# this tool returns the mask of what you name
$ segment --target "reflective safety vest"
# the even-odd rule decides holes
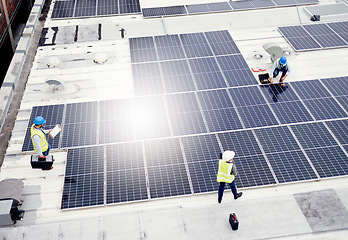
[[[33,140],[33,136],[36,135],[38,135],[40,138],[40,144],[42,152],[45,152],[48,148],[48,143],[46,139],[45,135],[41,129],[38,129],[34,128],[35,124],[33,124],[30,131],[31,133],[31,137],[33,145],[35,151],[37,152],[37,149]]]
[[[276,65],[279,70],[280,62],[280,58],[276,60],[277,65],[276,63]],[[281,68],[285,67],[287,65],[287,61],[284,65],[283,64]]]
[[[222,182],[231,183],[235,178],[234,174],[231,174],[232,166],[233,168],[233,163],[228,163],[220,159],[219,161],[219,165],[217,177],[217,182]]]

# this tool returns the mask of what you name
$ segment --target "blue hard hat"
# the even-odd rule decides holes
[[[281,56],[279,63],[283,65],[287,62],[287,58],[283,56],[282,58]]]
[[[36,125],[39,125],[47,123],[46,122],[46,120],[41,116],[37,116],[39,117],[36,117],[33,123]]]

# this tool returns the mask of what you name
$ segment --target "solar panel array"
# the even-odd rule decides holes
[[[253,9],[272,8],[276,7],[293,6],[312,4],[320,3],[318,0],[249,0],[245,1],[241,0],[240,1],[218,2],[198,4],[182,5],[171,6],[165,7],[160,7],[142,8],[142,13],[144,18],[156,17],[169,16],[178,15],[176,16],[194,14],[211,13],[231,11],[248,10]]]
[[[281,33],[292,46],[296,51],[303,51],[312,50],[333,48],[344,47],[348,47],[348,21],[343,22],[325,23],[320,24],[300,25],[296,26],[280,27],[278,28]]]
[[[139,0],[92,0],[56,0],[53,9],[52,13],[51,18],[63,18],[86,17],[97,16],[112,15],[116,15],[137,13],[141,13]]]
[[[318,79],[271,85],[258,85],[254,77],[246,81],[237,77],[233,80],[229,76],[239,75],[234,71],[250,71],[234,42],[227,31],[211,32],[130,39],[133,75],[136,84],[146,89],[136,88],[137,96],[133,98],[50,106],[33,107],[30,123],[37,115],[45,116],[49,127],[61,122],[63,129],[52,148],[68,148],[68,154],[62,202],[62,209],[112,204],[217,191],[216,175],[219,154],[225,150],[236,150],[235,163],[239,172],[236,182],[238,187],[253,187],[348,175],[348,87],[348,77]],[[22,151],[31,151],[29,126]]]

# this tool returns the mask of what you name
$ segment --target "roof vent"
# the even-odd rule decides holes
[[[56,57],[50,57],[46,63],[47,66],[50,67],[56,67],[60,65],[61,63],[61,61]]]
[[[93,61],[95,62],[93,63],[101,64],[105,63],[108,59],[107,55],[103,53],[100,53],[96,54]]]
[[[279,58],[283,56],[283,50],[277,43],[271,42],[267,42],[269,43],[266,43],[262,46],[265,51],[271,55],[271,57],[270,57],[272,62],[276,61]]]
[[[65,85],[64,81],[55,79],[48,79],[44,82],[47,84],[53,87],[53,92],[58,91],[63,91],[65,89]]]

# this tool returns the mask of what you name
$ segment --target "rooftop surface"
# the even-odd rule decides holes
[[[91,18],[54,20],[47,17],[44,28],[58,27],[59,31],[56,38],[57,45],[38,47],[31,69],[1,170],[0,179],[17,178],[24,181],[22,209],[26,211],[23,220],[17,222],[15,226],[0,227],[0,237],[4,239],[199,239],[348,239],[348,176],[270,186],[241,189],[243,196],[236,201],[226,189],[222,203],[217,204],[217,192],[157,199],[113,205],[65,210],[61,210],[61,203],[67,157],[67,149],[55,149],[51,151],[56,160],[51,171],[32,170],[29,163],[31,152],[21,152],[32,108],[36,106],[74,103],[123,98],[131,98],[135,96],[132,73],[129,38],[175,34],[228,30],[250,68],[258,68],[270,70],[272,64],[268,54],[261,46],[268,42],[274,42],[287,51],[293,73],[285,80],[289,82],[348,76],[348,48],[342,48],[300,52],[296,52],[279,32],[278,27],[291,26],[312,23],[303,6],[298,6],[194,15],[144,19],[140,14]],[[143,8],[199,3],[196,1],[147,1],[143,0],[139,2]],[[238,231],[232,231],[228,219],[230,213],[236,213],[240,222]],[[92,61],[99,52],[108,55],[108,61],[104,64],[96,64]],[[348,20],[346,15],[336,15],[328,19],[322,18],[321,23]],[[78,42],[70,42],[74,35],[71,26],[79,26]],[[64,85],[58,88],[44,83],[48,80],[58,80]],[[46,64],[56,58],[62,62],[59,66],[48,68]],[[320,1],[319,5],[336,4],[336,1]],[[120,28],[126,29],[126,37],[121,39]],[[46,36],[48,40],[53,39],[53,32],[49,32]],[[98,41],[98,28],[101,24],[101,37]],[[255,58],[256,54],[262,54],[263,58]],[[254,73],[256,78],[259,73]],[[52,13],[52,7],[48,16]]]

